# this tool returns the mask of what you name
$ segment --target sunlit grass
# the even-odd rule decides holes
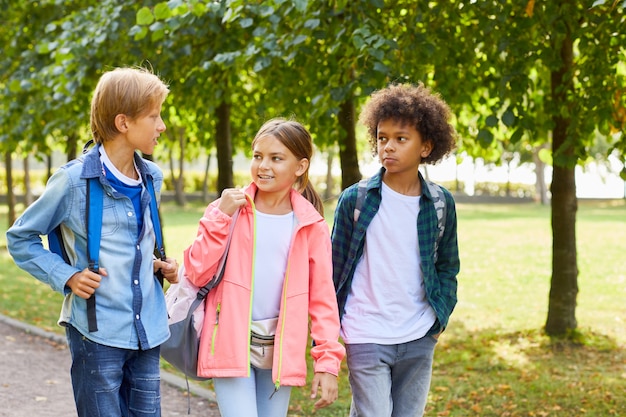
[[[457,205],[461,271],[459,278],[459,302],[437,347],[427,416],[563,416],[626,416],[626,355],[623,350],[626,345],[626,259],[624,239],[626,235],[626,204],[622,201],[607,203],[581,201],[577,218],[578,278],[579,290],[576,313],[579,325],[579,345],[575,346],[550,341],[541,330],[546,321],[551,273],[551,236],[550,208],[531,204],[497,205],[462,204]],[[60,329],[56,324],[62,298],[16,267],[3,250],[0,254],[0,313],[60,333]],[[164,203],[162,215],[168,255],[181,260],[183,251],[195,236],[198,222],[204,208],[201,204],[183,209]],[[340,398],[334,405],[315,414],[321,416],[346,416],[351,401],[345,361],[340,383]],[[312,415],[312,404],[308,387],[292,390],[291,417]],[[332,222],[333,202],[329,202],[326,211],[328,222]],[[6,213],[0,211],[1,229],[6,226]],[[0,246],[5,247],[4,232],[0,238]]]

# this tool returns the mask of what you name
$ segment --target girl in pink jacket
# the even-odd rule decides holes
[[[310,133],[298,122],[274,118],[262,126],[252,143],[253,155],[251,165],[252,182],[245,190],[225,189],[219,199],[209,205],[200,221],[197,237],[184,254],[185,271],[190,281],[201,288],[215,275],[219,261],[225,250],[233,215],[239,210],[234,227],[223,279],[219,285],[208,294],[198,362],[198,375],[213,378],[215,392],[222,417],[256,416],[260,417],[287,416],[291,386],[303,386],[306,382],[306,354],[309,332],[314,343],[311,352],[314,362],[314,376],[311,389],[311,398],[320,397],[315,404],[316,410],[335,402],[338,394],[337,377],[346,349],[338,342],[340,324],[332,277],[332,260],[329,227],[324,219],[321,199],[307,179],[313,148]],[[271,328],[263,333],[270,337],[255,336],[257,324]]]

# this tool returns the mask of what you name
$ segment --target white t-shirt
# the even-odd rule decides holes
[[[121,173],[117,168],[110,160],[105,150],[104,146],[99,147],[100,155],[100,159],[102,164],[119,180],[123,183],[129,186],[136,186],[142,184],[142,180],[138,170],[136,164],[134,166],[137,173],[138,179],[131,178]]]
[[[342,324],[341,335],[345,342],[350,344],[361,343],[393,344],[404,343],[423,337],[436,321],[436,315],[426,298],[420,263],[419,245],[417,234],[417,223],[420,196],[408,196],[395,192],[382,182],[382,200],[378,211],[368,227],[363,254],[356,267],[351,289],[347,299]]]
[[[283,215],[274,215],[262,213],[256,210],[256,238],[254,274],[254,286],[252,310],[252,320],[259,320],[278,317],[282,290],[286,270],[288,255],[294,224],[294,216],[293,212]]]

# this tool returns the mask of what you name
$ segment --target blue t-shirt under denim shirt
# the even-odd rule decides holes
[[[141,210],[141,200],[142,186],[141,184],[135,185],[128,184],[118,178],[114,175],[106,164],[103,164],[105,171],[105,176],[113,188],[120,193],[126,195],[131,201],[134,207],[137,221],[137,235],[142,230],[143,224],[143,214]]]

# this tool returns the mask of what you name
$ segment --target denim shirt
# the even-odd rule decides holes
[[[8,249],[16,264],[39,280],[65,296],[59,321],[61,325],[70,324],[90,340],[104,345],[132,350],[154,348],[169,338],[169,331],[163,291],[153,272],[153,258],[155,236],[150,214],[150,196],[144,186],[141,197],[141,207],[143,214],[143,229],[138,234],[136,214],[131,200],[114,189],[105,177],[99,155],[99,145],[82,157],[82,163],[74,161],[58,169],[50,179],[43,194],[31,205],[6,233]],[[107,272],[96,291],[96,312],[98,331],[89,332],[86,309],[86,300],[73,294],[66,283],[71,276],[87,267],[85,211],[86,207],[86,178],[99,177],[104,190],[99,264]],[[155,191],[159,196],[164,176],[157,165],[136,155],[135,162],[144,183],[153,180]],[[40,236],[49,234],[60,223],[64,242],[69,258],[69,265],[58,255],[47,250]]]
[[[438,223],[436,211],[430,192],[420,172],[419,177],[422,187],[422,195],[419,214],[416,226],[419,240],[420,266],[423,276],[427,299],[437,315],[437,323],[427,334],[431,335],[443,331],[457,302],[457,277],[460,267],[457,238],[457,220],[454,200],[449,191],[442,187],[446,201],[446,214],[444,235],[438,245],[435,244],[438,234]],[[362,256],[367,228],[377,212],[381,202],[381,185],[384,168],[368,180],[366,197],[357,222],[354,221],[354,212],[358,190],[358,183],[345,189],[340,196],[335,212],[332,234],[333,278],[336,290],[340,316],[343,315],[357,264]],[[437,246],[438,256],[433,252]]]

